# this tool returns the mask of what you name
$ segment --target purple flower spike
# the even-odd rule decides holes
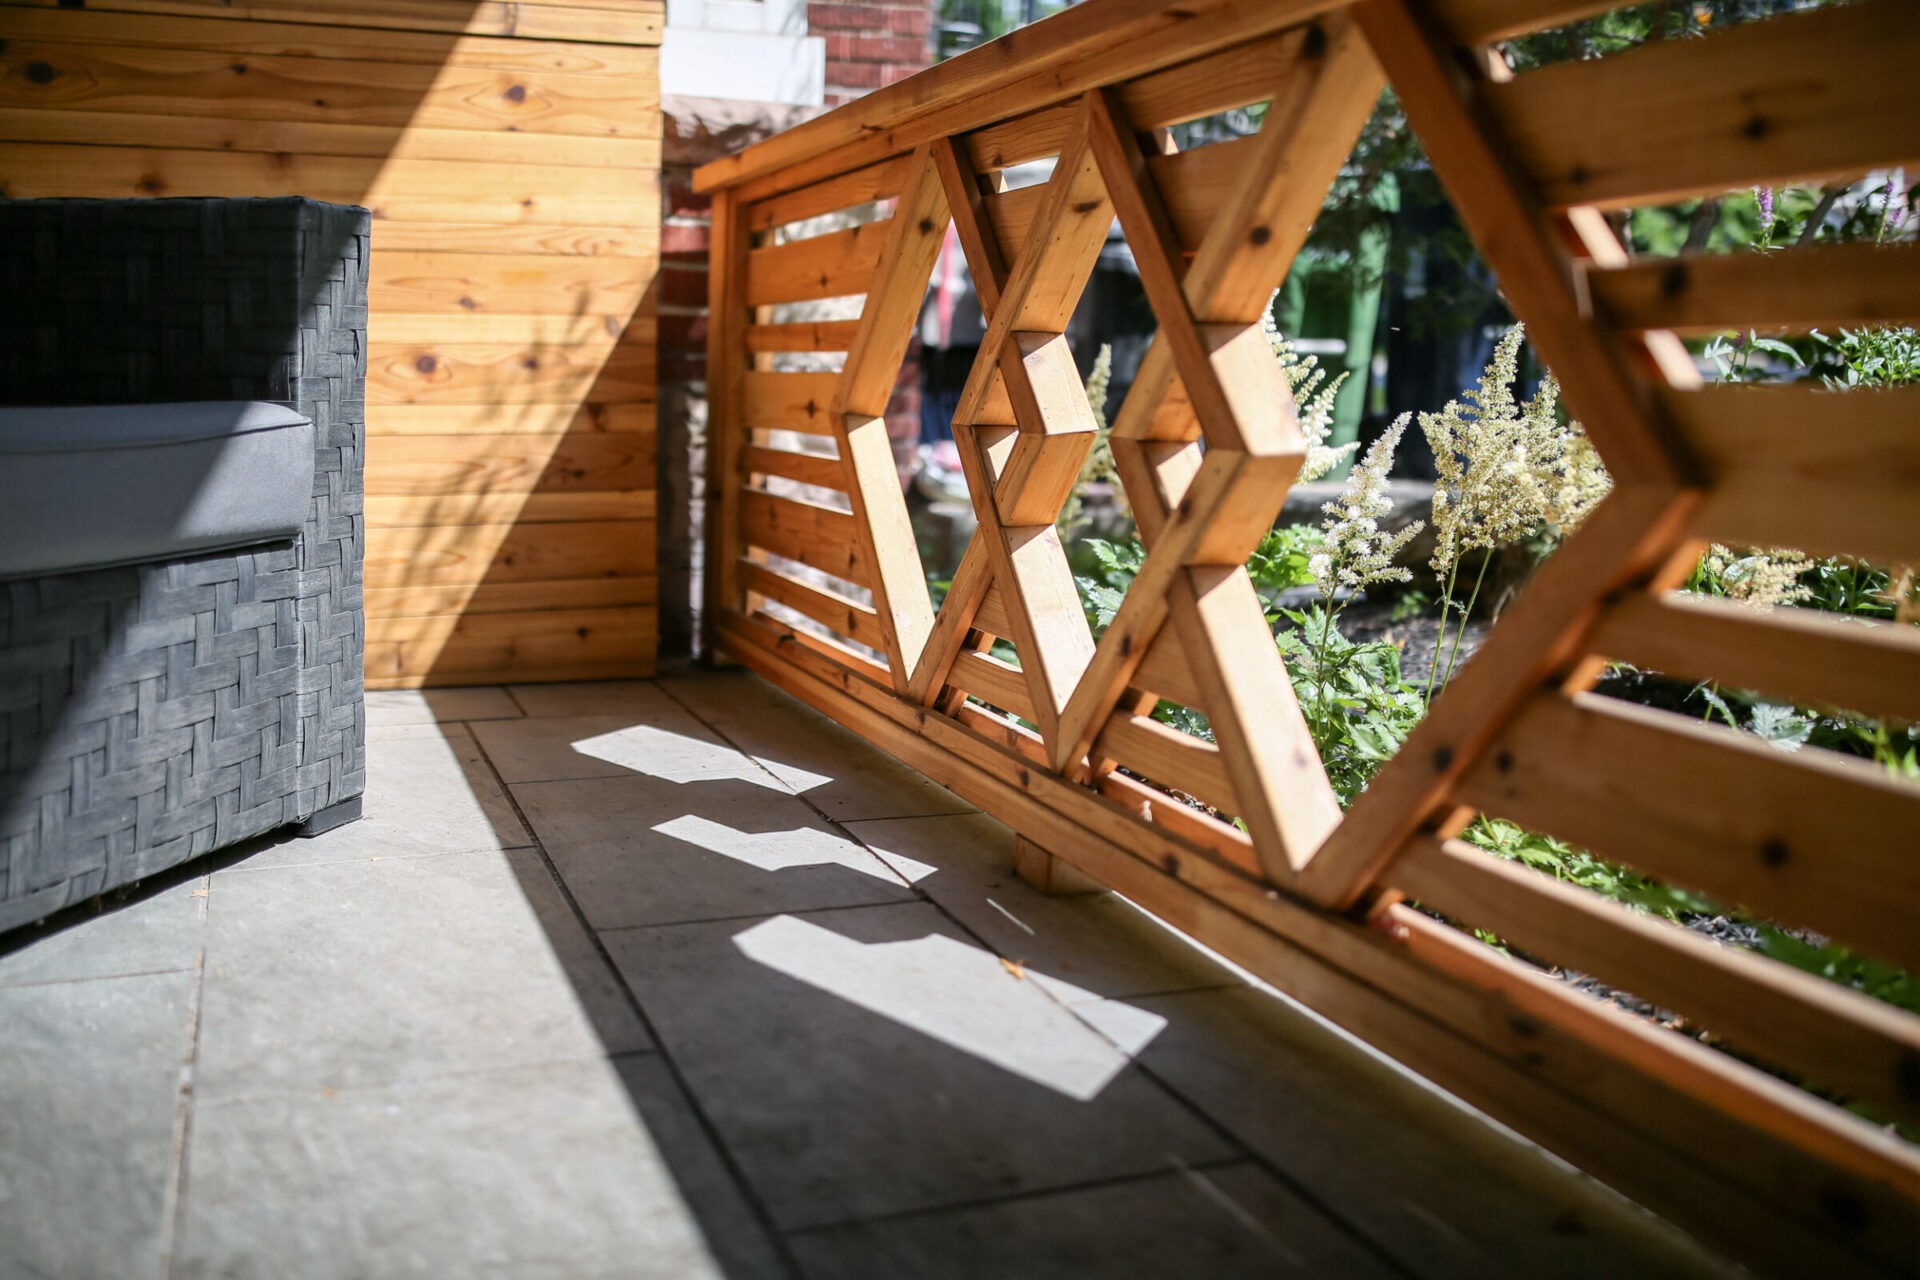
[[[1763,186],[1756,189],[1756,193],[1763,230],[1770,230],[1774,222],[1774,194],[1772,186]]]

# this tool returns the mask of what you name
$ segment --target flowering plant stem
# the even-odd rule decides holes
[[[1458,658],[1464,632],[1494,556],[1489,554],[1484,556],[1466,605],[1460,613],[1447,660],[1445,674],[1439,683],[1442,691],[1450,683]],[[1436,640],[1433,669],[1430,673],[1427,700],[1430,706],[1434,693],[1434,674],[1439,671],[1439,651],[1445,635],[1445,605],[1451,603],[1452,582],[1450,578],[1443,608],[1441,635]]]

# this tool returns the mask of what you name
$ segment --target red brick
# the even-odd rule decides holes
[[[924,60],[925,50],[921,41],[911,38],[860,32],[853,33],[835,32],[826,37],[826,56],[830,63],[844,61],[911,62],[917,65]]]
[[[681,255],[692,254],[704,259],[710,247],[711,233],[710,224],[692,224],[670,221],[661,227],[660,249],[664,255]]]
[[[887,15],[887,28],[897,34],[909,35],[922,38],[922,44],[930,26],[930,14],[926,7],[893,8]]]
[[[829,84],[841,89],[871,89],[880,87],[883,83],[881,65],[872,63],[834,63],[827,68],[827,79]]]
[[[697,267],[691,269],[669,263],[664,264],[659,276],[661,301],[668,305],[691,306],[705,306],[708,301],[708,282],[704,258]]]
[[[819,31],[829,28],[870,28],[883,25],[887,19],[887,9],[877,4],[826,3],[816,0],[808,6],[809,31]]]

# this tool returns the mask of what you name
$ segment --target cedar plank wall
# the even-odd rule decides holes
[[[654,286],[659,254],[659,0],[85,0],[0,0],[0,193],[14,197],[297,194],[375,210],[369,329],[366,594],[368,687],[650,675],[656,647]]]

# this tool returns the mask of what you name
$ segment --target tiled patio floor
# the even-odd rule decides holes
[[[1437,1097],[1108,895],[1045,899],[1012,877],[1008,831],[750,676],[691,672],[653,682],[372,695],[367,818],[315,840],[278,842],[199,863],[105,911],[0,941],[0,1276],[1254,1277],[1702,1275],[1714,1265],[1650,1218]]]

